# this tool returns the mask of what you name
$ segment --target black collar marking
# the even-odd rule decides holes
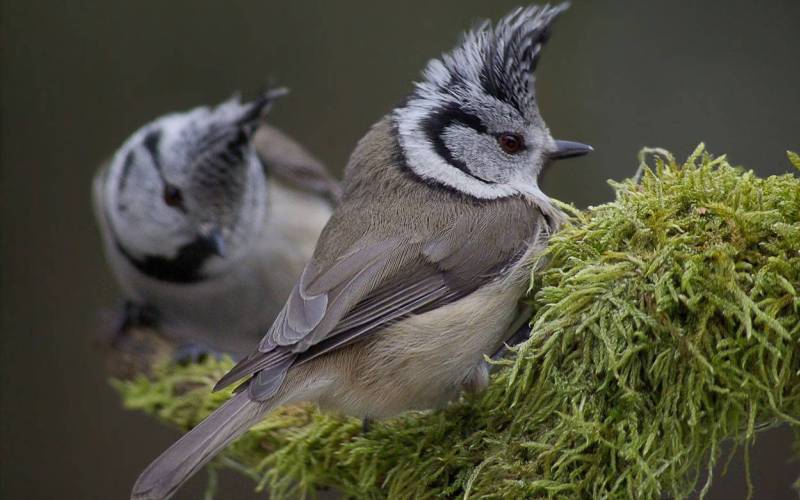
[[[455,167],[467,175],[485,184],[495,184],[495,183],[479,177],[472,173],[464,162],[455,158],[445,144],[442,135],[446,128],[455,123],[471,128],[482,134],[487,134],[487,129],[479,117],[465,111],[456,103],[450,103],[433,114],[423,122],[423,129],[427,137],[437,154],[443,158],[447,163]]]
[[[137,258],[126,251],[120,241],[115,237],[115,242],[118,249],[129,262],[142,273],[156,280],[173,283],[188,284],[203,281],[206,277],[201,274],[201,270],[205,262],[214,255],[213,247],[208,240],[198,237],[193,241],[180,247],[176,257],[167,258],[159,256],[147,255],[142,259]]]

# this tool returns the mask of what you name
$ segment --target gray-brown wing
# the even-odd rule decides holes
[[[289,367],[306,361],[380,330],[387,325],[404,317],[437,308],[462,298],[498,276],[505,267],[518,259],[541,228],[542,222],[539,216],[505,228],[491,217],[458,220],[445,235],[425,242],[392,240],[370,243],[361,242],[326,270],[317,269],[315,260],[309,264],[257,351],[234,367],[218,384],[219,389],[247,376],[255,374],[248,387],[252,399],[259,400],[269,398],[279,386]]]
[[[322,162],[312,155],[309,151],[287,135],[271,125],[262,122],[253,139],[256,149],[268,172],[283,180],[298,189],[319,194],[333,203],[337,202],[341,194],[341,188],[339,184],[328,172]]]
[[[250,392],[253,399],[264,399],[270,396],[268,388],[274,388],[273,379],[280,379],[303,351],[332,332],[339,321],[343,319],[347,312],[363,299],[399,257],[401,245],[394,239],[371,244],[361,244],[333,264],[329,269],[320,270],[314,259],[308,264],[283,307],[256,351],[240,362],[217,383],[215,390],[220,389],[246,376],[259,373],[250,384]]]

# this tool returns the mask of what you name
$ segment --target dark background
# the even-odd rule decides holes
[[[90,207],[90,181],[96,166],[139,126],[165,112],[221,101],[238,88],[250,96],[271,76],[294,91],[274,108],[272,121],[302,141],[339,172],[358,138],[408,92],[426,61],[453,46],[458,34],[478,18],[503,16],[517,1],[292,2],[196,1],[95,2],[46,0],[2,2],[0,49],[2,53],[2,174],[0,198],[2,222],[2,357],[0,498],[124,499],[138,472],[178,435],[142,415],[125,412],[106,382],[100,353],[92,346],[103,310],[115,304],[115,286],[104,262]],[[641,146],[664,146],[684,158],[699,141],[764,175],[790,171],[784,150],[800,148],[800,1],[761,1],[646,2],[632,1],[577,3],[558,24],[538,72],[542,113],[556,136],[588,142],[597,148],[592,156],[558,165],[544,181],[547,193],[580,206],[604,202],[612,196],[605,179],[629,176],[636,167],[636,154]],[[788,487],[800,470],[797,462],[788,463],[792,435],[784,429],[762,434],[752,455],[756,498],[795,498]],[[737,461],[726,477],[717,479],[712,498],[742,498],[746,487]],[[222,479],[222,498],[250,498],[251,481],[227,473]],[[202,473],[179,498],[199,498],[205,479]]]

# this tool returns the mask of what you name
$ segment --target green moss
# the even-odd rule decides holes
[[[530,296],[535,336],[495,376],[489,390],[434,413],[410,413],[376,425],[364,436],[357,420],[323,414],[310,407],[284,408],[269,417],[231,447],[217,464],[238,467],[277,497],[311,496],[318,487],[333,487],[355,498],[430,498],[444,495],[480,498],[548,497],[685,497],[698,487],[707,492],[713,476],[700,486],[697,478],[720,460],[723,440],[746,446],[754,441],[760,424],[785,423],[800,427],[800,181],[790,174],[762,179],[729,165],[724,157],[712,158],[700,146],[682,166],[661,150],[645,150],[638,179],[613,184],[617,200],[582,212],[569,208],[572,219],[548,246],[546,269],[534,276]],[[188,429],[229,395],[211,394],[207,390],[231,363],[210,361],[200,366],[160,368],[155,378],[116,383],[127,406]],[[644,156],[651,155],[651,168],[644,165]],[[789,157],[800,170],[800,156]]]

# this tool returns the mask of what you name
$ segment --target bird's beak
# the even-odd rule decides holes
[[[207,235],[203,236],[211,251],[220,258],[224,258],[227,255],[225,241],[223,237],[222,231],[218,229],[212,229]]]
[[[556,149],[550,153],[550,158],[556,160],[564,159],[586,155],[594,150],[591,146],[577,142],[561,140],[555,140]]]

